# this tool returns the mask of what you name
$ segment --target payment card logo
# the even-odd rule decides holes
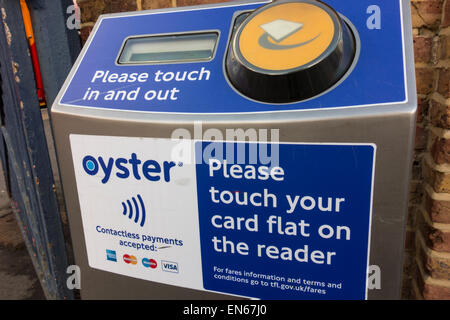
[[[147,268],[150,268],[155,269],[157,266],[157,262],[153,259],[143,258],[142,261],[143,266]]]
[[[116,251],[112,250],[108,250],[107,248],[106,252],[106,256],[108,261],[110,261],[117,262]]]
[[[124,262],[128,264],[136,265],[137,264],[137,260],[136,257],[132,255],[124,254],[123,257]]]
[[[177,273],[179,273],[179,270],[178,263],[169,261],[161,261],[162,265],[162,270],[166,272]]]

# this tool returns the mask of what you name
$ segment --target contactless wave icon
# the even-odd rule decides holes
[[[142,198],[138,193],[137,196],[123,202],[122,203],[123,211],[123,215],[126,216],[131,220],[134,218],[134,223],[136,223],[143,227],[145,223],[146,219],[146,209]]]

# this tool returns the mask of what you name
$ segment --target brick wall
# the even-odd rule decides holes
[[[155,9],[161,8],[165,8],[187,6],[202,4],[225,2],[230,0],[76,0],[81,10],[81,35],[83,43],[87,38],[94,25],[97,18],[100,14],[108,13]]]
[[[450,299],[450,0],[411,0],[418,98],[418,110],[415,151],[411,187],[411,191],[405,250],[405,261],[403,295],[403,299]],[[81,10],[81,35],[84,42],[99,15],[105,13],[163,8],[209,3],[226,2],[222,0],[77,0]]]
[[[413,179],[411,183],[410,214],[408,223],[405,262],[404,298],[433,299],[450,299],[450,0],[411,0],[418,102],[418,111],[415,153],[413,169]]]

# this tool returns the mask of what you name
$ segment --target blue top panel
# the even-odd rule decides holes
[[[361,50],[359,59],[353,72],[336,88],[315,98],[302,102],[282,105],[261,103],[250,100],[237,93],[228,83],[224,74],[223,65],[235,12],[255,9],[264,4],[245,4],[193,9],[183,9],[172,11],[103,18],[82,60],[62,97],[60,104],[81,107],[135,111],[173,113],[220,113],[265,112],[331,108],[405,102],[406,96],[401,1],[383,1],[378,3],[381,16],[381,29],[369,29],[367,23],[373,13],[369,8],[373,4],[373,0],[327,0],[324,1],[350,20],[358,31],[361,42]],[[207,62],[176,63],[153,65],[117,65],[116,61],[125,39],[131,36],[204,31],[217,30],[220,34],[214,59]],[[117,82],[123,73],[148,73],[148,78],[141,82]],[[166,79],[180,71],[179,78],[184,72],[191,73],[192,80],[176,81],[155,81],[155,75],[159,70],[158,80],[162,80],[162,73],[167,74]],[[118,77],[114,83],[102,82],[101,78],[91,82],[97,72],[117,73]]]

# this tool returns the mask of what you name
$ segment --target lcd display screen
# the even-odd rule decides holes
[[[197,61],[206,61],[212,59],[215,49],[219,33],[213,32],[208,33],[202,33],[174,35],[154,36],[129,38],[124,45],[118,61],[119,64],[146,64],[176,62]]]

